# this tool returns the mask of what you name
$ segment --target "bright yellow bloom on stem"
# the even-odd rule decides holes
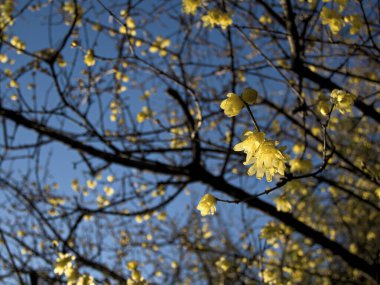
[[[127,263],[127,268],[130,270],[136,270],[138,266],[138,262],[136,261],[131,261]]]
[[[228,98],[222,101],[220,105],[221,109],[223,109],[226,116],[231,117],[238,115],[243,108],[244,107],[244,103],[242,99],[237,95],[234,93],[228,93],[227,96]]]
[[[127,281],[127,285],[146,285],[148,284],[142,276],[140,271],[138,270],[133,270],[131,274],[131,276]]]
[[[0,62],[2,63],[6,63],[8,60],[8,56],[5,54],[0,54]]]
[[[186,14],[191,14],[195,15],[196,13],[197,8],[201,5],[202,1],[203,0],[183,0],[182,3],[183,8],[183,12]]]
[[[352,94],[342,90],[335,89],[331,92],[330,97],[331,101],[337,108],[341,114],[345,114],[346,112],[350,112],[352,111],[352,107],[356,98],[356,96]]]
[[[153,43],[149,49],[149,52],[154,53],[160,52],[159,53],[160,56],[165,56],[167,53],[166,48],[170,46],[170,39],[166,39],[160,36],[157,36],[156,40]]]
[[[303,174],[311,172],[313,166],[312,165],[312,161],[309,159],[305,159],[305,160],[298,158],[297,158],[290,161],[290,167],[291,165],[290,171],[293,173],[299,173]]]
[[[202,216],[210,215],[214,215],[216,211],[216,204],[217,202],[214,196],[210,194],[205,194],[201,199],[196,209],[200,211]]]
[[[54,271],[55,274],[60,275],[64,274],[67,269],[72,268],[72,261],[75,260],[75,257],[68,253],[66,254],[58,252],[58,257],[56,260]]]
[[[145,105],[142,109],[142,111],[137,114],[137,122],[141,123],[148,119],[152,119],[155,114],[151,109],[146,106]]]
[[[255,89],[249,88],[245,88],[243,91],[242,96],[242,100],[248,104],[251,104],[249,105],[256,103],[257,97],[258,97],[258,93]]]
[[[345,24],[342,16],[336,11],[332,9],[326,8],[328,7],[323,7],[321,12],[320,15],[321,20],[323,25],[329,25],[330,29],[333,34],[338,34],[340,30],[344,27]]]
[[[225,272],[231,267],[231,263],[227,260],[225,256],[221,256],[217,262],[215,264],[218,268]]]
[[[20,54],[21,52],[21,51],[25,50],[26,46],[25,43],[20,40],[18,36],[13,36],[10,42],[17,50],[16,53]]]
[[[203,22],[205,27],[209,27],[214,28],[215,25],[222,26],[220,27],[224,30],[229,26],[233,24],[233,22],[229,14],[225,12],[224,12],[217,8],[212,8],[214,9],[209,10],[207,15],[202,16],[202,18],[201,18]]]
[[[80,276],[78,272],[75,268],[69,267],[71,268],[69,268],[65,270],[65,274],[67,282],[67,285],[76,285],[79,277]]]
[[[280,175],[284,175],[285,167],[285,162],[290,158],[285,154],[283,153],[284,149],[283,147],[278,149],[276,147],[279,142],[273,141],[265,141],[261,143],[252,156],[247,156],[246,162],[243,164],[253,164],[248,171],[248,175],[252,175],[256,174],[256,179],[261,179],[265,175],[268,182],[271,182],[273,177],[275,173],[279,173]]]
[[[243,151],[247,154],[245,163],[243,164],[248,164],[249,160],[250,161],[251,157],[253,157],[260,146],[265,140],[265,133],[261,132],[254,131],[254,132],[250,131],[246,131],[243,136],[246,138],[241,142],[235,145],[233,149],[235,150],[233,151]]]
[[[77,285],[95,285],[94,278],[91,276],[87,274],[84,274],[80,276],[77,282]]]
[[[290,212],[292,210],[292,206],[289,202],[285,196],[281,196],[274,198],[274,201],[276,205],[276,209],[279,211],[284,212]]]
[[[95,65],[96,62],[94,57],[94,53],[92,49],[89,49],[86,54],[84,58],[84,62],[87,66],[91,66]]]
[[[328,101],[324,98],[318,102],[317,109],[321,115],[326,116],[328,116],[330,112],[331,108],[331,106]]]
[[[134,19],[131,17],[127,17],[125,21],[125,26],[120,26],[119,31],[122,34],[128,34],[132,36],[135,36],[137,32],[136,31],[136,25]]]

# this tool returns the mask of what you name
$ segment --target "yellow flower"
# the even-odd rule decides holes
[[[54,269],[54,273],[58,275],[61,275],[65,273],[67,269],[72,268],[72,261],[75,260],[75,257],[68,253],[66,254],[62,253],[58,253],[58,257],[56,260],[55,268]]]
[[[85,274],[84,274],[80,276],[77,282],[77,285],[95,285],[94,278],[92,276]]]
[[[137,114],[137,122],[141,123],[148,119],[150,119],[156,114],[151,109],[146,106],[145,105],[142,109],[142,111]]]
[[[200,211],[202,216],[210,215],[214,215],[216,211],[216,202],[217,202],[214,196],[210,194],[205,194],[201,199],[196,209]]]
[[[156,40],[151,44],[153,45],[149,48],[149,52],[154,53],[160,52],[159,53],[160,56],[165,56],[167,53],[166,49],[169,45],[170,47],[170,39],[164,39],[163,37],[159,36],[157,36]]]
[[[337,11],[330,9],[326,7],[323,7],[321,12],[320,15],[321,20],[323,25],[329,25],[330,29],[333,34],[338,34],[340,30],[344,27],[345,24],[343,18]]]
[[[275,198],[274,197],[274,201],[276,205],[277,210],[283,212],[290,212],[292,210],[292,206],[291,205],[285,196],[280,196]]]
[[[226,116],[231,117],[238,115],[244,106],[244,103],[242,99],[234,93],[228,93],[227,96],[228,98],[222,101],[220,105],[221,109],[223,109]]]
[[[136,270],[138,266],[138,262],[136,261],[131,261],[127,263],[127,268],[130,270]]]
[[[104,189],[105,194],[108,196],[112,196],[114,193],[114,189],[112,187],[108,186],[104,186],[103,191]]]
[[[275,141],[264,141],[260,146],[256,152],[245,164],[253,164],[248,171],[248,175],[252,175],[256,174],[256,179],[261,179],[265,175],[268,182],[271,182],[273,177],[275,173],[279,173],[280,175],[284,175],[285,167],[285,162],[289,159],[287,155],[283,153],[284,148],[277,149],[276,146],[279,143]]]
[[[67,285],[76,285],[79,277],[79,275],[78,271],[74,268],[71,267],[65,270],[65,274],[67,282]]]
[[[8,60],[8,56],[5,54],[0,54],[0,62],[2,63],[6,63]]]
[[[98,207],[105,207],[109,205],[110,203],[110,201],[105,197],[101,195],[98,195],[97,198],[97,203]]]
[[[201,5],[202,1],[203,0],[183,0],[182,3],[183,8],[183,12],[186,14],[191,14],[195,15],[196,13],[197,8]]]
[[[94,189],[97,185],[97,181],[93,180],[87,180],[86,183],[87,187],[91,189]]]
[[[127,285],[146,285],[148,284],[141,275],[141,272],[138,270],[133,270],[131,274],[131,278],[128,278],[127,283]]]
[[[258,93],[255,89],[249,88],[245,88],[243,91],[242,96],[242,100],[248,104],[253,104],[255,103],[257,99]]]
[[[347,92],[342,90],[335,89],[331,92],[330,97],[331,101],[337,108],[341,114],[345,114],[346,112],[350,112],[352,111],[352,107],[356,98],[356,96]]]
[[[247,164],[251,158],[251,157],[255,155],[256,152],[260,146],[265,140],[265,133],[261,132],[254,131],[254,132],[250,131],[246,131],[244,134],[245,140],[239,143],[234,146],[234,151],[243,151],[247,154],[245,164]]]
[[[114,178],[115,179],[113,175],[108,175],[106,179],[107,179],[107,181],[111,183],[114,182]]]
[[[233,24],[233,22],[229,14],[224,12],[217,8],[212,8],[214,9],[209,10],[208,14],[203,16],[201,18],[204,23],[205,28],[206,27],[210,26],[212,29],[215,25],[219,25],[224,30],[229,26]]]
[[[16,53],[20,54],[21,52],[21,51],[25,50],[26,46],[25,43],[20,40],[19,37],[15,36],[13,36],[10,42],[17,50]]]
[[[329,113],[331,108],[329,102],[325,99],[324,98],[322,99],[318,102],[317,109],[321,115],[322,114],[324,116],[328,116]]]
[[[219,259],[215,264],[218,268],[225,272],[231,267],[231,263],[227,260],[225,256],[220,257]]]
[[[95,65],[96,61],[95,62],[94,54],[93,50],[89,49],[86,54],[84,58],[84,62],[87,66],[91,66]]]
[[[290,167],[291,165],[290,171],[293,173],[299,173],[303,174],[311,172],[312,168],[312,161],[309,159],[305,159],[305,160],[298,158],[297,158],[290,161]]]

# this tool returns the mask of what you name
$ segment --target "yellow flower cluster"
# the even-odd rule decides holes
[[[63,275],[68,269],[73,267],[72,261],[75,260],[75,256],[73,256],[68,253],[64,254],[65,253],[58,253],[58,258],[56,259],[55,270],[54,268],[54,273],[58,275]]]
[[[324,116],[328,116],[330,112],[331,108],[331,104],[329,102],[327,98],[321,96],[317,99],[319,100],[317,105],[317,109],[320,114]]]
[[[350,112],[352,111],[352,107],[356,98],[356,96],[343,90],[334,89],[331,93],[330,96],[331,101],[337,108],[341,114],[345,114],[346,112]]]
[[[75,257],[68,253],[64,254],[59,252],[56,261],[54,272],[55,274],[60,275],[66,275],[67,285],[95,285],[93,277],[87,274],[84,274],[80,275],[78,271],[73,265],[72,261],[74,261]]]
[[[135,36],[137,32],[136,31],[136,25],[134,19],[131,17],[127,17],[125,21],[125,26],[121,26],[119,29],[119,32],[122,34],[127,34],[133,36]]]
[[[268,183],[272,181],[272,177],[277,173],[284,176],[285,166],[285,162],[289,160],[288,155],[284,154],[285,147],[276,148],[278,141],[265,140],[265,134],[262,132],[253,131],[255,132],[247,131],[244,135],[246,139],[234,146],[234,151],[243,151],[247,154],[245,163],[243,164],[248,165],[253,164],[248,171],[249,176],[256,174],[257,179],[262,179],[265,174]]]
[[[141,111],[137,115],[137,121],[140,123],[144,122],[145,120],[153,118],[153,116],[156,114],[151,109],[146,106],[144,106]]]
[[[172,139],[170,143],[170,147],[174,149],[182,148],[188,145],[188,141],[186,140],[184,136],[187,134],[187,130],[186,126],[185,128],[176,127],[171,129],[171,133],[172,133],[174,137]]]
[[[298,173],[303,174],[311,172],[313,165],[312,166],[312,161],[309,159],[303,159],[297,158],[290,161],[290,171],[293,173]]]
[[[182,2],[183,12],[186,14],[191,14],[195,15],[196,13],[196,11],[201,4],[202,2],[202,0],[183,0]]]
[[[9,26],[13,25],[13,19],[12,14],[14,10],[14,7],[15,1],[11,0],[6,0],[1,2],[4,2],[0,4],[0,30],[4,32],[5,29]]]
[[[221,256],[215,264],[221,271],[226,272],[227,272],[229,268],[230,268],[232,264],[227,260],[225,256]]]
[[[213,195],[209,194],[205,194],[201,199],[196,209],[200,211],[202,216],[210,215],[214,215],[216,211],[216,203],[217,203],[216,199]]]
[[[141,274],[141,273],[138,269],[138,262],[136,261],[130,261],[129,263],[128,261],[127,267],[130,271],[131,269],[131,275],[129,279],[128,277],[127,284],[128,285],[146,285],[148,284],[144,279]]]
[[[320,15],[321,20],[323,25],[329,25],[330,29],[333,34],[338,34],[345,24],[343,17],[336,11],[332,9],[326,8],[328,7],[323,7],[321,12]]]
[[[19,37],[15,36],[13,36],[10,42],[17,50],[16,52],[19,54],[24,50],[25,50],[26,46],[24,42],[19,39]]]
[[[81,20],[82,16],[83,18],[84,11],[82,7],[78,4],[76,4],[72,1],[68,1],[64,3],[62,7],[62,11],[66,14],[65,23],[66,25],[70,25],[73,20],[75,16],[76,11],[77,13],[77,23],[80,24]]]
[[[154,53],[160,52],[159,53],[160,56],[164,56],[167,55],[167,51],[166,48],[170,46],[170,39],[166,39],[160,36],[157,36],[156,40],[154,41],[149,49],[149,52]]]
[[[234,93],[228,93],[227,95],[227,99],[223,100],[220,105],[221,109],[223,109],[225,114],[229,117],[237,116],[240,113],[244,106],[244,103],[250,104],[254,104],[256,102],[258,94],[257,91],[251,88],[247,88],[242,92],[242,96],[240,97]]]
[[[209,27],[214,28],[215,25],[219,26],[224,30],[229,26],[233,24],[233,22],[230,15],[227,13],[217,8],[212,8],[214,9],[209,10],[207,15],[202,16],[202,18],[201,18],[203,22],[205,27]]]

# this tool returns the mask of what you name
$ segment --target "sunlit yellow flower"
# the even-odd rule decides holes
[[[84,58],[84,63],[88,66],[94,66],[96,62],[95,60],[94,53],[92,49],[89,49],[86,54]]]
[[[93,189],[97,186],[97,181],[95,180],[87,180],[86,183],[88,188]]]
[[[202,216],[210,215],[214,215],[216,211],[216,204],[217,202],[214,196],[210,194],[205,194],[201,199],[196,209],[200,211]]]
[[[324,116],[328,116],[328,115],[330,111],[331,107],[328,101],[329,100],[323,99],[322,99],[318,102],[317,109],[321,115],[322,114]]]
[[[8,56],[5,54],[0,54],[0,62],[2,63],[6,63],[8,60]]]
[[[158,35],[156,39],[153,43],[149,49],[149,52],[154,53],[160,52],[159,53],[160,56],[165,56],[167,53],[166,49],[169,45],[170,47],[170,39],[164,39],[163,37],[159,36]]]
[[[286,212],[290,212],[292,209],[292,207],[290,203],[285,196],[281,195],[283,196],[281,196],[274,198],[274,201],[276,205],[277,210],[279,211]]]
[[[72,261],[75,260],[75,257],[68,253],[66,254],[58,252],[58,257],[56,260],[54,271],[55,274],[60,275],[64,274],[66,270],[72,267]]]
[[[275,173],[279,173],[280,175],[284,175],[285,167],[285,162],[289,159],[287,155],[283,153],[284,148],[277,149],[276,146],[279,143],[275,141],[264,141],[260,146],[256,152],[245,164],[253,164],[248,171],[248,175],[252,175],[256,174],[256,179],[261,179],[265,175],[268,182],[271,182],[273,177]]]
[[[127,281],[127,285],[146,285],[148,284],[144,279],[142,276],[140,271],[138,270],[133,270],[131,274],[131,276]]]
[[[74,268],[72,267],[70,267],[65,270],[65,274],[67,282],[67,285],[76,285],[79,277],[80,276],[78,271]]]
[[[331,101],[337,108],[341,114],[345,114],[346,112],[350,112],[352,111],[352,107],[356,98],[356,96],[352,94],[342,90],[335,89],[330,93]]]
[[[201,18],[203,22],[205,27],[209,27],[213,28],[216,25],[220,26],[224,31],[228,26],[229,26],[233,24],[233,22],[229,14],[224,12],[221,10],[217,8],[212,8],[214,9],[209,10],[207,15],[202,16],[202,18]]]
[[[220,105],[221,109],[223,109],[226,116],[231,117],[238,115],[244,106],[244,103],[242,99],[234,93],[228,93],[227,96],[228,98],[222,101]]]
[[[225,256],[221,256],[217,262],[215,264],[218,268],[225,272],[231,267],[231,263],[227,260]]]
[[[127,264],[127,268],[130,270],[136,270],[138,266],[138,262],[136,261],[129,261]]]
[[[330,29],[333,34],[338,34],[340,31],[344,26],[345,25],[343,17],[336,11],[332,9],[326,8],[328,7],[323,7],[321,12],[320,15],[321,20],[323,25],[329,25]]]
[[[142,110],[137,115],[137,122],[141,123],[148,119],[152,119],[155,114],[151,109],[146,106],[143,106]]]
[[[254,132],[250,131],[246,131],[244,134],[245,139],[241,142],[235,145],[233,149],[235,150],[233,151],[243,151],[247,154],[245,164],[246,164],[250,161],[251,157],[255,155],[256,152],[260,146],[265,140],[265,133],[261,132],[254,131]]]
[[[182,2],[183,12],[186,14],[191,14],[195,15],[196,13],[197,8],[201,5],[202,1],[203,0],[183,0]]]
[[[80,276],[77,282],[77,285],[95,285],[94,278],[91,276],[87,274],[84,274]]]
[[[19,54],[24,50],[25,50],[26,46],[25,43],[20,40],[19,37],[15,36],[13,36],[10,42],[17,50],[16,52]]]

